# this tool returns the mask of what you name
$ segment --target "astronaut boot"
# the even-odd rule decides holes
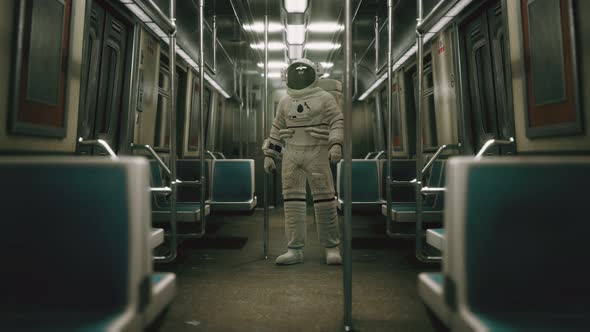
[[[331,248],[325,248],[326,256],[326,263],[329,265],[341,265],[342,263],[342,259],[340,253],[339,247],[335,247]]]
[[[301,249],[288,249],[287,253],[283,254],[283,255],[278,256],[275,262],[278,265],[290,265],[299,263],[303,263],[303,250]]]

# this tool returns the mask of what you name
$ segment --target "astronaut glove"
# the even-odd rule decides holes
[[[276,165],[274,159],[270,157],[265,157],[264,162],[264,169],[267,174],[270,174],[276,170]]]
[[[289,139],[293,137],[294,131],[293,129],[283,129],[279,130],[279,136],[281,140]]]
[[[329,151],[329,156],[330,162],[335,163],[339,163],[342,158],[342,149],[341,145],[337,144],[333,144]]]
[[[328,129],[321,129],[313,127],[309,127],[304,130],[309,133],[314,138],[328,141],[329,140],[330,130]]]

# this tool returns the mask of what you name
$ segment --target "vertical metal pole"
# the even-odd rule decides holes
[[[352,143],[351,131],[352,121],[352,28],[351,16],[352,8],[351,0],[345,0],[344,17],[344,23],[345,27],[344,34],[344,82],[343,86],[344,94],[344,148],[343,155],[344,177],[344,214],[343,277],[344,309],[344,327],[345,331],[352,331],[352,255],[351,240],[352,236],[351,194],[351,177]]]
[[[378,36],[379,36],[379,16],[375,16],[374,28],[375,42],[374,46],[375,52],[375,56],[374,60],[375,62],[374,69],[374,73],[377,74],[379,70],[379,53],[381,45],[380,44]]]
[[[434,257],[429,257],[425,255],[423,250],[422,223],[422,183],[423,179],[422,174],[423,162],[423,113],[424,103],[423,99],[424,91],[424,85],[423,81],[424,73],[423,59],[424,55],[423,44],[423,31],[416,29],[417,43],[417,68],[418,100],[418,106],[416,112],[416,179],[415,188],[416,210],[416,230],[415,253],[418,260],[424,262],[429,262],[440,261]],[[417,0],[417,25],[421,25],[423,18],[423,0]]]
[[[163,261],[173,261],[177,255],[177,185],[176,181],[177,177],[176,159],[177,145],[176,124],[177,120],[176,111],[176,83],[175,79],[176,73],[176,28],[169,36],[169,62],[170,84],[170,97],[169,101],[170,113],[170,173],[170,186],[171,190],[170,201],[170,231],[171,235],[170,244],[170,251]],[[170,0],[170,19],[175,25],[175,0]]]
[[[213,26],[213,37],[214,45],[212,45],[213,49],[213,72],[216,73],[217,71],[217,28],[216,15],[214,15],[212,16]]]
[[[251,135],[250,130],[250,95],[251,91],[250,82],[249,76],[246,76],[246,87],[245,91],[246,109],[246,141],[245,154],[246,156],[250,156],[249,150],[250,143],[250,139]]]
[[[388,10],[387,14],[388,20],[388,41],[387,64],[387,127],[387,132],[386,136],[387,140],[387,159],[386,194],[386,205],[387,209],[386,218],[386,231],[389,236],[393,236],[394,233],[392,229],[392,176],[391,178],[392,170],[393,144],[393,100],[392,96],[393,92],[393,61],[392,57],[393,43],[393,0],[387,0],[387,6]]]
[[[238,73],[238,94],[240,98],[238,123],[239,133],[239,153],[240,159],[244,157],[243,143],[244,139],[243,120],[244,101],[243,88],[243,71],[240,65]]]
[[[205,165],[205,114],[208,110],[205,109],[204,100],[204,94],[205,84],[204,73],[205,69],[204,60],[204,12],[205,0],[199,0],[199,83],[200,85],[199,94],[200,128],[199,148],[200,166],[200,223],[201,227],[200,234],[205,234],[206,228],[206,211],[205,200],[207,181]]]
[[[262,128],[264,133],[266,134],[268,125],[268,58],[268,36],[269,18],[267,14],[264,17],[264,90],[262,95],[263,117],[263,124]],[[268,258],[269,250],[269,192],[268,188],[269,184],[269,174],[265,173],[264,178],[264,240],[264,255],[266,260]]]

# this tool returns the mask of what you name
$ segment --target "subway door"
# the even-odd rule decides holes
[[[100,2],[93,1],[91,10],[87,35],[86,56],[84,71],[86,75],[83,85],[85,99],[79,117],[79,136],[86,140],[104,139],[115,151],[118,145],[119,126],[122,110],[122,103],[126,69],[127,39],[129,28],[126,22],[114,16],[114,10],[107,6],[103,6]],[[79,146],[78,153],[83,154],[106,154],[101,148],[90,148]]]
[[[496,101],[490,42],[488,27],[488,21],[486,12],[485,11],[472,18],[467,20],[462,26],[462,35],[464,39],[464,52],[466,63],[467,86],[469,106],[467,109],[470,118],[471,134],[472,145],[476,152],[484,145],[487,140],[498,138],[498,122],[496,108]],[[497,148],[490,150],[490,154],[499,154],[499,150]]]
[[[498,138],[506,140],[515,136],[512,92],[511,68],[509,51],[507,45],[507,34],[504,19],[502,4],[499,1],[488,10],[488,17],[490,36],[490,40],[493,68],[498,126]],[[515,143],[511,145],[499,147],[501,155],[516,154],[516,149]]]

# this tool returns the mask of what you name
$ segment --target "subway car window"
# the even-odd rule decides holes
[[[200,111],[199,91],[200,87],[199,83],[195,79],[194,87],[192,91],[192,104],[190,116],[189,139],[188,144],[189,150],[196,151],[198,150],[200,134],[200,117],[203,116]],[[204,111],[205,123],[208,124],[208,120],[210,112],[211,91],[206,87],[203,91],[204,101]],[[205,137],[207,137],[207,125],[205,128]]]
[[[404,137],[402,135],[402,126],[403,126],[400,106],[399,101],[399,96],[398,85],[399,84],[395,83],[392,88],[392,94],[391,98],[393,107],[392,108],[392,119],[393,123],[392,132],[392,142],[394,150],[402,150]],[[383,89],[380,93],[381,103],[381,115],[383,120],[384,134],[384,141],[387,141],[387,137],[388,133],[387,129],[388,113],[388,108],[387,89]]]
[[[424,148],[434,148],[438,147],[437,135],[436,112],[434,98],[434,83],[431,63],[428,57],[425,61],[424,72],[424,82],[423,101],[424,105],[423,114],[424,123],[423,124],[422,133]],[[418,97],[417,80],[416,71],[412,75],[414,90],[414,106],[416,110],[418,106]]]

